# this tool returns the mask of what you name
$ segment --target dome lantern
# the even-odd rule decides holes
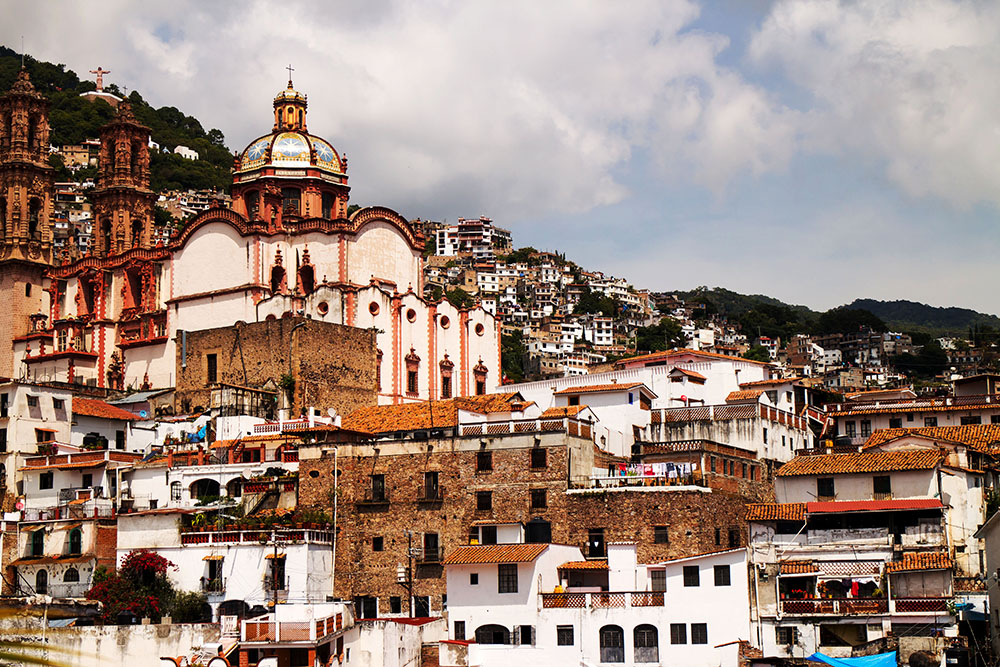
[[[294,89],[291,77],[292,69],[289,65],[289,79],[286,89],[278,93],[273,101],[275,123],[272,131],[285,130],[307,132],[306,121],[307,97]]]

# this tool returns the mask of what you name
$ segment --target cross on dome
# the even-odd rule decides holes
[[[286,68],[288,71],[289,75],[288,82],[288,88],[292,88],[293,87],[292,82],[292,72],[294,71],[293,67],[289,64]]]

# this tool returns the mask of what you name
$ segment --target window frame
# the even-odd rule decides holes
[[[731,573],[731,568],[729,564],[723,564],[713,566],[714,584],[717,587],[727,586],[725,587],[732,586]]]
[[[682,567],[683,587],[700,587],[700,568],[696,565],[690,565]]]
[[[516,563],[499,563],[497,573],[498,594],[514,594],[518,593],[518,567]]]

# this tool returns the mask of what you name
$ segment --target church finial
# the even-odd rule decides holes
[[[294,71],[293,67],[289,64],[286,68],[288,71],[288,88],[291,89],[293,88],[292,79],[292,72]]]

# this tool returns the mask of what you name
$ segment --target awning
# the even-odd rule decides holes
[[[274,553],[265,555],[265,559],[269,560],[276,559],[283,559],[285,558],[285,554],[272,554]]]
[[[211,555],[207,555],[203,557],[203,561],[221,561],[224,559],[224,555],[213,554]]]
[[[76,522],[78,523],[73,523],[55,528],[55,530],[70,530],[82,527],[83,524],[80,522]]]
[[[897,663],[897,651],[893,652],[867,656],[848,658],[834,658],[817,652],[811,655],[807,658],[808,661],[817,662],[837,667],[896,667]]]
[[[21,532],[26,533],[32,533],[37,531],[45,527],[43,523],[39,525],[32,525],[26,526],[22,525],[20,528]]]

